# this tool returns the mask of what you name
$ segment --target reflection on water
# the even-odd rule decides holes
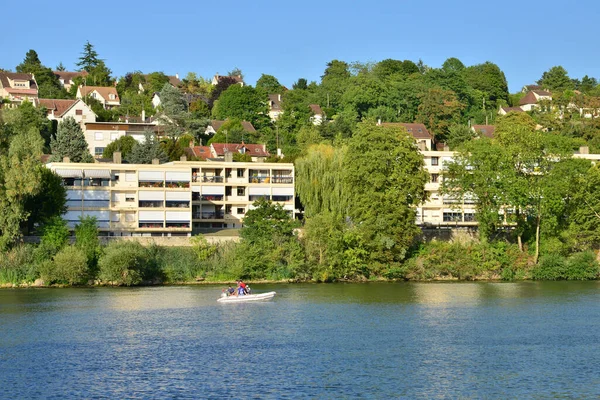
[[[597,282],[567,283],[378,283],[350,284],[252,285],[255,292],[278,291],[274,302],[233,304],[216,303],[221,288],[215,286],[185,287],[0,290],[0,388],[12,388],[0,398],[63,398],[67,397],[210,398],[220,397],[295,398],[507,398],[596,397],[600,394],[600,340],[597,334],[600,327],[599,286]]]

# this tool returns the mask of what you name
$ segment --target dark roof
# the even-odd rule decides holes
[[[269,105],[271,110],[275,111],[279,111],[282,109],[281,106],[281,94],[270,94],[268,95],[269,99]]]
[[[241,124],[244,130],[249,133],[256,132],[255,128],[253,126],[250,122],[246,121],[241,121]],[[215,132],[219,130],[222,125],[226,122],[228,121],[224,120],[211,120],[211,124],[210,124],[213,128]]]
[[[533,92],[539,96],[552,96],[551,92],[550,91],[542,90],[532,90],[532,92]]]
[[[493,138],[495,130],[495,126],[491,125],[472,125],[472,127],[475,132],[479,132],[485,136],[491,138]]]
[[[56,75],[59,79],[63,79],[65,81],[71,81],[75,78],[79,76],[87,76],[89,72],[85,71],[77,71],[73,72],[65,71],[53,71],[54,75]]]
[[[536,90],[541,90],[542,88],[541,86],[534,84],[530,85],[525,85],[525,87],[524,87],[527,91]]]
[[[519,107],[502,107],[501,109],[506,113],[513,112],[525,112]]]
[[[528,91],[526,95],[519,100],[519,105],[535,104],[537,103],[537,99],[533,92],[532,91]]]
[[[381,126],[388,127],[404,127],[407,131],[409,133],[416,139],[432,139],[432,135],[428,131],[424,124],[418,123],[381,123]]]
[[[28,80],[30,83],[30,90],[37,90],[37,85],[34,79],[32,74],[25,73],[21,73],[3,72],[0,71],[0,83],[3,88],[11,88],[11,86],[8,79],[15,80]]]
[[[229,152],[241,152],[242,149],[245,149],[245,153],[250,155],[254,157],[267,157],[271,155],[266,149],[264,145],[252,144],[245,144],[243,143],[239,144],[233,143],[229,144],[221,143],[212,143],[211,146],[214,150],[217,156],[223,156],[225,153],[225,149]]]
[[[61,99],[39,99],[39,104],[47,109],[49,115],[53,111],[56,117],[60,117],[74,105],[79,100]]]
[[[315,104],[310,104],[309,106],[314,115],[323,115],[322,109],[321,109],[319,105]]]

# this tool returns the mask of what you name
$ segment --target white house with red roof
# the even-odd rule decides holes
[[[0,99],[7,99],[12,104],[19,105],[24,101],[28,101],[35,104],[38,98],[38,90],[37,83],[33,74],[25,73],[0,72]]]
[[[314,125],[321,125],[325,119],[325,115],[321,108],[318,104],[310,104],[309,107],[311,111],[311,115],[310,120]]]
[[[539,102],[544,101],[552,101],[552,96],[551,92],[544,90],[531,90],[522,98],[520,99],[519,104],[523,111],[530,111],[535,108],[539,106]]]
[[[96,122],[97,115],[93,111],[91,108],[80,99],[73,100],[69,99],[38,99],[38,106],[46,108],[47,112],[47,118],[51,120],[56,120],[60,122],[66,117],[73,117],[78,123],[83,124],[87,122]]]
[[[415,140],[419,149],[423,151],[431,151],[433,148],[433,137],[428,131],[424,124],[420,123],[386,123],[379,120],[377,124],[379,126],[389,127],[404,128]]]
[[[66,71],[53,71],[54,75],[58,78],[61,85],[68,91],[69,91],[74,83],[74,79],[78,77],[86,77],[89,73],[85,71],[78,71],[74,72]]]
[[[264,162],[270,155],[266,148],[266,145],[262,144],[247,144],[243,143],[213,143],[210,145],[212,158],[218,158],[225,157],[225,153],[234,153],[247,154],[251,156],[253,162]]]
[[[120,106],[120,101],[119,96],[115,87],[82,86],[80,86],[77,91],[76,97],[79,99],[86,97],[90,97],[96,99],[103,105],[105,109],[111,109]]]

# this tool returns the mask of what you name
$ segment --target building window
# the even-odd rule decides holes
[[[95,147],[95,155],[98,156],[102,156],[103,153],[105,148],[103,147]]]
[[[244,176],[244,169],[237,169],[237,177],[239,178],[243,178]]]
[[[110,100],[114,100],[115,99],[115,95],[113,94],[109,94],[109,98]]]
[[[126,194],[125,197],[125,202],[135,202],[135,195],[133,194]]]
[[[462,220],[462,213],[458,212],[444,212],[443,215],[443,221],[448,222],[461,222]]]
[[[96,141],[100,141],[104,140],[104,134],[101,132],[95,132],[95,139]]]
[[[437,183],[439,178],[439,174],[431,174],[431,182],[433,183]]]
[[[119,134],[117,133],[111,133],[110,136],[111,139],[109,140],[113,141],[117,140],[119,136]]]
[[[237,187],[237,196],[245,196],[245,187]]]
[[[237,214],[240,215],[244,215],[245,213],[245,208],[237,208]]]
[[[83,110],[77,109],[75,112],[76,115],[81,116],[83,114],[82,111]]]
[[[434,166],[438,166],[439,162],[439,158],[437,157],[432,157],[431,160],[431,165]]]

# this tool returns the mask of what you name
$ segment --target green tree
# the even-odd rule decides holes
[[[260,127],[267,124],[268,116],[268,109],[263,93],[249,86],[232,85],[225,91],[220,96],[212,111],[213,117],[221,120],[229,118],[249,121],[255,126]]]
[[[67,94],[63,87],[61,85],[58,78],[51,69],[43,65],[40,60],[37,53],[33,50],[29,50],[23,62],[16,67],[16,71],[22,73],[29,73],[34,75],[38,88],[38,96],[41,98],[57,98],[59,99],[66,98]]]
[[[453,58],[449,58],[443,63],[442,68],[445,72],[460,72],[464,70],[465,69],[465,65],[457,58],[451,57]]]
[[[256,89],[262,89],[265,93],[270,94],[279,94],[283,93],[284,88],[279,82],[273,75],[261,74],[261,77],[257,80],[256,85]]]
[[[24,210],[28,213],[28,217],[25,223],[25,231],[30,235],[38,226],[42,226],[50,219],[61,215],[67,211],[66,202],[66,188],[64,187],[62,178],[47,168],[40,168],[40,186],[36,193],[26,196],[24,203]]]
[[[98,236],[98,229],[96,217],[87,216],[83,217],[80,217],[80,221],[75,227],[75,246],[82,251],[86,258],[86,264],[90,270],[95,271],[99,257],[101,253],[101,248]]]
[[[292,87],[293,89],[306,90],[308,86],[308,83],[306,79],[304,78],[299,78],[293,85]]]
[[[145,131],[145,139],[143,143],[136,142],[132,148],[131,152],[128,159],[129,162],[135,164],[151,164],[153,159],[157,159],[162,163],[167,162],[169,159],[152,131]]]
[[[100,258],[98,263],[99,267],[99,279],[104,282],[112,285],[125,286],[139,285],[145,280],[157,278],[156,263],[149,251],[138,242],[132,241],[113,241],[106,246],[103,254]]]
[[[115,151],[121,152],[122,159],[128,159],[134,147],[137,142],[132,136],[121,136],[121,137],[112,142],[104,149],[103,156],[105,158],[112,158]]]
[[[416,116],[416,121],[423,123],[434,133],[436,139],[442,139],[446,137],[450,126],[460,121],[461,111],[464,107],[458,100],[454,92],[439,88],[431,88],[424,92],[419,94],[420,103],[418,107],[418,112]]]
[[[368,257],[372,263],[371,273],[378,273],[378,267],[395,264],[403,260],[419,230],[415,223],[416,214],[415,207],[426,199],[425,183],[429,181],[429,176],[423,167],[423,157],[417,150],[413,139],[405,130],[378,126],[372,121],[366,121],[358,124],[358,128],[349,142],[344,161],[343,180],[344,193],[349,205],[348,214],[357,230],[358,243],[364,243],[368,250]]]
[[[92,44],[87,40],[83,52],[76,65],[81,68],[80,70],[88,72],[88,76],[85,78],[87,85],[96,86],[108,86],[112,83],[111,72],[107,67],[104,60],[100,59]]]
[[[59,216],[53,216],[44,225],[41,238],[41,244],[44,248],[49,250],[51,254],[55,254],[68,244],[70,234],[66,221]]]
[[[508,85],[504,74],[496,64],[489,62],[476,65],[465,68],[462,73],[467,83],[470,87],[483,93],[486,100],[486,109],[492,110],[496,112],[500,106],[507,104],[509,99]]]
[[[97,66],[100,60],[98,57],[98,54],[95,50],[93,45],[88,41],[86,41],[83,52],[80,58],[78,63],[75,64],[81,69],[79,70],[84,70],[90,73],[93,68]]]
[[[571,194],[572,198],[572,205],[569,215],[569,228],[565,235],[571,248],[579,251],[600,248],[600,168],[596,165],[588,169],[585,175],[579,177],[574,183],[575,188]]]
[[[448,130],[447,143],[450,149],[454,150],[462,145],[467,142],[475,138],[478,134],[475,132],[468,126],[461,124],[455,124],[450,126]]]
[[[537,84],[541,86],[545,89],[548,89],[554,91],[563,91],[569,89],[574,89],[574,83],[568,75],[567,71],[561,66],[554,66],[547,71],[543,73],[541,79],[537,81]]]
[[[66,246],[59,251],[54,257],[53,263],[54,265],[54,270],[51,275],[53,281],[74,285],[82,284],[86,282],[89,277],[89,269],[85,253],[82,249],[74,246]]]
[[[60,162],[65,157],[69,157],[71,162],[80,163],[86,163],[93,162],[93,158],[89,151],[81,126],[77,123],[73,117],[66,117],[59,123],[56,138],[53,138],[50,145],[52,152],[51,160]]]

